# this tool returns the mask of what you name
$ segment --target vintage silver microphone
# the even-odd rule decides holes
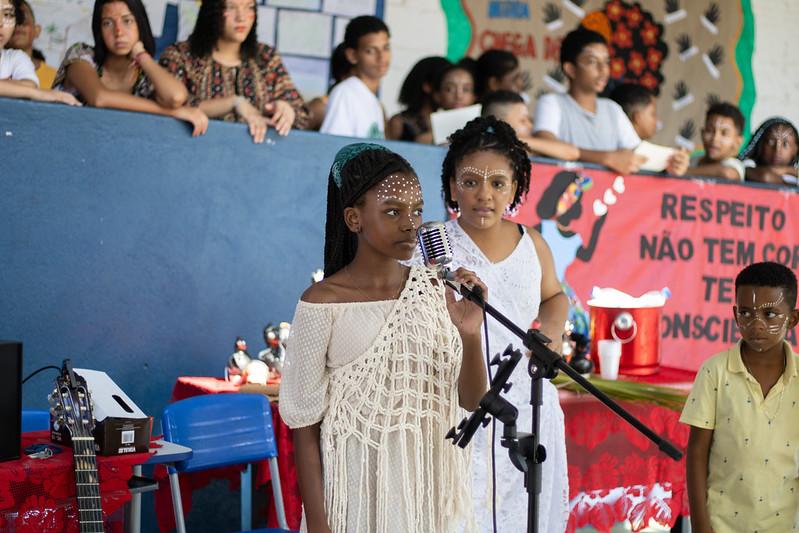
[[[425,266],[438,270],[438,277],[464,297],[482,307],[486,304],[483,299],[482,289],[478,286],[468,287],[456,281],[454,275],[446,266],[453,261],[453,253],[445,225],[437,221],[432,221],[422,224],[417,231],[417,237]]]
[[[419,244],[425,265],[430,268],[435,268],[442,267],[453,260],[453,254],[452,249],[444,223],[436,221],[430,221],[422,224],[417,230]]]

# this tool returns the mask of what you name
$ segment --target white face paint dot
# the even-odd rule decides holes
[[[488,167],[481,169],[471,166],[461,167],[459,174],[462,176],[463,174],[470,173],[482,178],[484,181],[493,176],[501,176],[508,177],[512,178],[512,173],[504,169],[489,169]]]
[[[463,191],[470,191],[475,190],[480,186],[480,182],[487,183],[489,179],[493,179],[492,188],[499,193],[506,193],[510,191],[513,180],[513,173],[507,170],[501,168],[493,169],[487,167],[482,169],[471,166],[466,166],[458,169],[456,173],[456,183],[459,189]]]
[[[774,308],[784,302],[784,295],[780,294],[775,300],[759,303],[758,302],[757,294],[752,294],[752,300],[751,309],[738,309],[736,316],[739,327],[742,332],[750,332],[757,326],[761,327],[769,335],[775,337],[783,336],[787,333],[788,317],[785,313],[777,312]],[[755,348],[759,351],[763,351],[763,348]]]
[[[756,306],[756,295],[753,295],[753,299],[754,309],[760,309],[766,307],[774,307],[778,305],[784,301],[784,295],[781,294],[777,300],[772,302],[767,302]]]
[[[410,200],[412,202],[418,202],[422,200],[421,190],[417,179],[400,174],[391,174],[378,184],[376,193],[379,201],[393,200],[400,201]]]
[[[408,220],[414,225],[414,212],[413,208],[423,201],[421,189],[418,181],[415,177],[411,177],[404,174],[393,174],[388,176],[377,185],[376,194],[377,199],[380,203],[390,201],[397,202],[406,208]]]

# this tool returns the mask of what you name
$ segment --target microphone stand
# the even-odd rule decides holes
[[[680,460],[683,454],[675,445],[660,436],[601,391],[566,363],[564,359],[545,345],[551,341],[538,331],[532,329],[524,331],[483,299],[481,292],[453,282],[446,278],[446,271],[443,281],[467,299],[478,305],[520,339],[524,345],[532,354],[528,363],[528,373],[531,379],[532,433],[516,433],[517,408],[499,394],[509,390],[512,384],[506,382],[523,356],[519,350],[514,351],[510,344],[501,357],[498,353],[489,364],[499,366],[488,392],[483,396],[478,407],[468,418],[464,418],[456,428],[451,428],[446,437],[462,448],[466,447],[477,430],[490,422],[490,414],[503,423],[502,446],[507,448],[511,461],[518,470],[524,472],[526,490],[528,494],[528,510],[527,533],[538,533],[539,496],[541,491],[541,466],[546,457],[546,451],[540,443],[540,408],[542,404],[542,379],[554,379],[559,369],[653,442],[664,453],[676,461]]]

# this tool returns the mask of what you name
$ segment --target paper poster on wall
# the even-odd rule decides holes
[[[448,26],[470,28],[467,32],[451,32],[448,36],[451,54],[475,57],[492,48],[509,50],[518,56],[528,82],[526,91],[533,99],[547,92],[567,90],[568,82],[559,65],[560,42],[567,33],[582,25],[603,35],[609,44],[611,59],[609,89],[621,82],[637,83],[658,94],[658,113],[663,126],[653,139],[656,143],[671,146],[701,147],[700,132],[707,106],[718,101],[728,101],[740,106],[747,117],[755,98],[746,88],[754,83],[751,72],[751,34],[745,30],[754,23],[748,2],[731,0],[726,2],[689,2],[685,0],[638,2],[631,0],[556,0],[550,1],[460,0],[461,10],[448,10]]]
[[[162,35],[168,0],[143,0],[150,24],[153,35],[156,39]]]
[[[262,42],[271,46],[275,46],[276,9],[271,7],[257,6],[257,26],[256,30],[258,42]]]
[[[270,6],[283,8],[298,9],[318,11],[320,8],[320,0],[266,0],[266,5]]]
[[[346,16],[352,18],[361,15],[374,15],[376,11],[376,0],[323,0],[322,10],[326,13]]]
[[[91,28],[91,20],[93,1],[87,0],[72,0],[68,2],[61,0],[29,0],[37,22],[42,28],[41,33],[34,43],[34,48],[41,50],[45,57],[47,63],[56,67],[60,64],[66,50],[69,46],[77,42],[94,43]]]
[[[195,25],[200,4],[192,0],[183,0],[178,5],[178,41],[186,41],[193,30]]]
[[[304,99],[308,101],[315,97],[326,94],[328,81],[328,61],[322,59],[304,58],[288,56],[283,55],[283,63],[290,74],[292,80]]]
[[[338,45],[339,43],[343,42],[346,28],[347,25],[351,19],[342,17],[335,17],[334,26],[334,46]]]
[[[293,54],[324,58],[329,58],[331,51],[332,23],[332,16],[323,14],[297,11],[281,10],[278,13],[278,42],[277,47],[281,54]]]

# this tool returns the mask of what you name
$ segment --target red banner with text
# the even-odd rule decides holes
[[[667,287],[672,295],[663,308],[661,364],[695,371],[704,360],[738,340],[732,309],[735,296],[734,280],[740,269],[753,262],[776,261],[796,271],[799,267],[799,193],[759,188],[733,183],[716,183],[704,180],[645,176],[620,176],[608,171],[537,163],[533,164],[531,191],[513,219],[523,224],[538,227],[552,249],[558,274],[574,291],[583,303],[588,300],[593,287],[613,287],[635,296]],[[796,333],[793,329],[787,339],[796,347]]]

